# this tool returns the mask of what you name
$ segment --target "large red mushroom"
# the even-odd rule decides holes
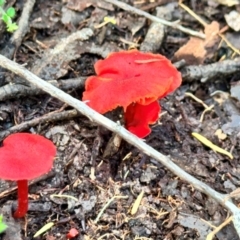
[[[151,131],[148,125],[156,122],[160,111],[160,107],[158,103],[159,99],[164,97],[171,92],[180,86],[182,80],[181,75],[168,59],[160,54],[144,53],[137,50],[132,50],[128,51],[123,51],[110,54],[106,59],[97,61],[95,65],[94,65],[97,76],[91,76],[86,80],[85,91],[83,94],[83,99],[93,109],[103,114],[116,108],[119,106],[123,107],[125,114],[124,118],[126,127],[129,131],[142,138],[147,136]]]
[[[17,181],[18,189],[18,208],[13,214],[14,218],[19,218],[23,217],[26,213],[28,209],[28,180],[33,179],[42,175],[48,172],[52,167],[53,161],[56,154],[56,148],[52,142],[42,136],[28,133],[17,133],[9,136],[3,141],[3,145],[0,149],[0,178],[7,180]]]

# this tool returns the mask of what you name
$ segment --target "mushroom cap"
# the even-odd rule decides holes
[[[134,134],[140,138],[143,138],[150,134],[151,130],[149,126],[149,124],[151,124],[155,123],[158,119],[161,108],[158,102],[154,101],[148,105],[142,105],[137,103],[129,105],[126,110],[124,117],[125,121],[125,126],[130,132]]]
[[[54,158],[56,154],[56,148],[52,142],[42,136],[28,133],[17,133],[9,136],[3,141],[3,145],[0,149],[0,178],[8,180],[29,180],[38,177],[47,172],[51,170]]]
[[[123,107],[125,111],[128,106],[132,103],[138,103],[142,105],[147,105],[175,90],[181,83],[181,75],[168,59],[160,54],[144,53],[140,52],[137,50],[131,50],[129,51],[123,51],[110,54],[106,59],[97,61],[94,67],[97,75],[89,77],[86,81],[85,87],[85,91],[83,94],[83,100],[88,102],[88,106],[103,114],[114,109],[119,106]]]

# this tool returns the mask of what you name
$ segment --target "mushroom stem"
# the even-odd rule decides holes
[[[13,217],[15,218],[19,218],[24,217],[28,209],[28,180],[19,180],[18,182],[17,180],[18,190],[18,206],[16,211],[14,212]]]

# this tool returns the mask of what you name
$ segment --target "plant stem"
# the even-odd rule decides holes
[[[14,212],[13,217],[15,218],[19,218],[24,217],[28,209],[28,181],[26,180],[19,180],[18,182],[17,180],[18,190],[18,206],[16,211]]]

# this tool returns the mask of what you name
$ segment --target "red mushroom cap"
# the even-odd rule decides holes
[[[131,50],[129,51],[123,51],[110,54],[106,59],[97,61],[94,67],[95,68],[97,76],[92,76],[87,79],[85,87],[86,89],[83,95],[83,100],[88,102],[87,104],[92,108],[101,113],[105,113],[114,109],[119,106],[123,106],[124,110],[132,103],[138,103],[142,105],[147,105],[165,96],[170,92],[174,91],[181,83],[181,76],[180,74],[167,58],[159,54],[145,53],[140,52],[137,50]]]
[[[68,233],[67,236],[68,239],[71,239],[77,236],[78,234],[79,236],[79,231],[77,229],[73,228],[71,228]]]
[[[53,161],[56,154],[56,148],[53,143],[49,140],[41,136],[28,133],[18,133],[8,136],[3,142],[3,147],[0,148],[0,178],[8,180],[27,180],[32,179],[38,177],[47,172],[52,168]]]
[[[154,101],[148,105],[142,105],[137,103],[129,105],[126,110],[126,112],[124,116],[125,120],[125,126],[130,132],[134,134],[140,138],[143,138],[147,136],[151,131],[150,127],[149,129],[149,124],[155,123],[158,119],[161,108],[158,102]]]

